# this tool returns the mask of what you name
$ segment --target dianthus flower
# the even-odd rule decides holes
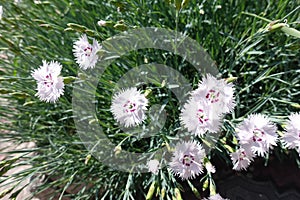
[[[63,78],[59,76],[62,68],[61,64],[55,61],[50,61],[52,62],[48,63],[44,60],[43,61],[42,60],[43,64],[40,68],[35,70],[32,72],[32,76],[37,82],[37,92],[36,96],[38,96],[42,101],[51,102],[53,103],[57,101],[60,96],[63,95],[64,91],[64,85]]]

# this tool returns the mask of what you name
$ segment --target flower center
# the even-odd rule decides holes
[[[186,166],[190,166],[193,162],[194,160],[194,156],[190,155],[184,155],[182,162],[182,164]]]
[[[198,109],[197,116],[197,118],[201,124],[202,124],[207,121],[208,121],[208,119],[203,110],[202,109]]]
[[[215,103],[219,101],[219,98],[220,92],[214,91],[216,90],[211,89],[211,91],[210,89],[206,95],[206,99],[208,99],[211,103]]]
[[[92,47],[86,47],[85,49],[84,47],[85,55],[86,56],[90,56],[91,55],[93,50]]]
[[[252,138],[254,142],[259,141],[259,142],[262,141],[263,135],[264,137],[264,132],[261,130],[257,128],[256,127],[253,131],[253,138]]]
[[[49,74],[45,76],[44,85],[48,87],[52,86],[54,84],[53,81],[54,83],[52,76],[50,72]]]
[[[246,157],[246,153],[243,151],[242,151],[239,156],[239,160],[244,160]]]
[[[128,100],[123,106],[124,107],[126,112],[128,113],[129,112],[134,112],[136,109],[136,103],[132,102]]]

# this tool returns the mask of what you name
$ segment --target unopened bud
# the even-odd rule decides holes
[[[106,26],[107,22],[106,24],[106,21],[102,20],[100,20],[96,23],[100,26]]]

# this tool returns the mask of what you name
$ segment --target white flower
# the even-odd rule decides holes
[[[190,99],[183,107],[180,118],[185,128],[190,132],[196,135],[201,137],[202,136],[207,132],[216,133],[219,129],[221,124],[220,120],[220,116],[218,116],[216,111],[205,101],[197,101],[193,98],[190,98]]]
[[[240,145],[245,148],[250,148],[253,153],[259,156],[263,156],[268,153],[269,149],[272,149],[274,145],[275,147],[276,145],[277,137],[276,130],[277,132],[277,127],[272,123],[270,121],[268,117],[264,115],[260,114],[253,114],[249,116],[237,127],[237,136],[239,140]]]
[[[234,91],[233,84],[231,83],[226,83],[225,80],[221,79],[219,80],[209,74],[207,74],[198,85],[198,88],[192,92],[192,98],[195,98],[196,101],[201,101],[206,100],[210,104],[215,107],[214,110],[219,112],[217,113],[228,113],[232,111],[235,106],[234,95]]]
[[[111,109],[112,114],[113,113],[114,117],[118,122],[126,127],[137,125],[141,123],[146,118],[145,111],[148,109],[146,108],[148,105],[148,101],[144,95],[139,91],[135,88],[131,88],[124,90],[119,93],[114,95],[112,102]]]
[[[240,148],[235,152],[231,153],[231,159],[233,163],[233,169],[239,171],[243,169],[244,171],[248,167],[253,159],[254,156],[251,150],[250,149],[246,149]]]
[[[154,159],[152,160],[151,160],[147,163],[149,171],[150,172],[154,174],[158,174],[159,166],[160,164],[158,160]]]
[[[53,103],[57,101],[57,100],[64,92],[64,85],[63,78],[59,76],[62,68],[61,64],[55,61],[50,61],[52,62],[48,63],[44,60],[43,59],[43,64],[40,68],[33,71],[32,74],[33,77],[37,82],[38,87],[37,88],[38,91],[36,95],[40,98],[40,100]]]
[[[0,6],[0,21],[2,19],[3,11],[3,6]]]
[[[207,171],[207,172],[211,173],[215,173],[216,171],[215,167],[209,162],[207,162],[205,163],[205,167]]]
[[[96,23],[100,26],[106,26],[106,21],[102,20],[100,20]]]
[[[177,144],[173,153],[173,156],[169,165],[170,168],[173,173],[179,176],[183,179],[195,178],[196,175],[203,173],[203,160],[205,156],[205,152],[203,148],[202,149],[202,145],[197,142],[193,141],[188,141],[190,142],[182,142]]]
[[[228,200],[230,199],[225,199],[220,196],[219,194],[214,194],[216,195],[210,196],[209,198],[205,198],[202,200]]]
[[[292,149],[296,149],[300,155],[300,113],[294,113],[289,116],[289,118],[286,128],[285,126],[285,131],[283,136],[282,136],[281,140],[286,148]]]
[[[84,34],[74,43],[73,48],[73,53],[75,57],[76,63],[84,70],[88,69],[89,68],[94,68],[97,62],[98,58],[97,52],[101,47],[98,42],[94,39],[93,40],[93,44],[91,44],[89,43],[86,35]]]

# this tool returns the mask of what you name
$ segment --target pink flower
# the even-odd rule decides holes
[[[263,156],[268,153],[269,150],[273,148],[273,146],[276,146],[277,136],[277,127],[272,123],[270,121],[268,117],[264,115],[260,114],[253,114],[249,116],[237,127],[237,137],[239,140],[240,145],[244,148],[248,148],[249,147],[253,153],[259,156]]]
[[[225,199],[220,196],[219,194],[214,194],[216,195],[213,195],[208,198],[204,198],[203,200],[228,200],[230,199]]]
[[[126,127],[137,125],[142,123],[142,122],[146,117],[145,112],[147,109],[148,104],[148,100],[146,99],[145,95],[141,94],[142,93],[136,89],[138,88],[130,88],[125,90],[124,90],[119,93],[114,95],[112,102],[111,109],[110,109],[114,116],[114,117],[118,122]]]
[[[227,83],[222,79],[218,80],[213,76],[209,74],[207,74],[198,85],[198,88],[192,92],[192,98],[195,98],[196,101],[201,101],[205,100],[214,107],[214,110],[224,114],[230,112],[234,109],[235,105],[234,96],[234,91],[233,84],[231,83]]]
[[[154,174],[158,174],[159,169],[159,165],[160,165],[159,161],[155,159],[151,160],[147,163],[149,171],[150,172]]]
[[[196,175],[203,173],[203,160],[205,156],[205,152],[201,145],[197,142],[193,141],[188,141],[190,142],[182,142],[177,144],[173,153],[173,156],[169,165],[170,168],[173,173],[179,176],[183,179],[195,178]]]
[[[63,78],[59,76],[62,68],[61,64],[55,61],[50,61],[52,62],[48,63],[44,60],[43,61],[42,60],[43,64],[39,69],[33,71],[32,74],[33,78],[37,81],[38,86],[37,89],[38,91],[36,95],[40,98],[40,100],[53,103],[57,101],[57,100],[64,92],[64,85]]]
[[[251,150],[250,149],[246,149],[240,148],[235,152],[231,153],[231,159],[233,163],[233,169],[238,171],[242,170],[246,170],[246,169],[250,164],[252,160],[253,162],[253,156],[254,156]]]
[[[284,134],[281,139],[281,140],[286,148],[292,149],[296,149],[300,156],[300,113],[294,113],[289,116],[289,119],[285,128],[285,130]]]
[[[193,98],[191,98],[184,106],[182,110],[180,118],[183,125],[187,130],[195,135],[202,137],[206,132],[216,133],[219,129],[221,125],[220,118],[221,117],[216,114],[217,112],[213,109],[211,108],[209,104],[205,101],[197,101]]]
[[[98,58],[97,52],[101,47],[98,42],[94,39],[93,40],[93,44],[91,44],[89,43],[86,35],[84,34],[74,43],[73,48],[73,53],[75,57],[76,63],[84,70],[88,69],[89,68],[94,68],[97,62]]]
[[[209,162],[206,162],[205,165],[205,167],[208,173],[215,173],[216,171],[215,167]]]

